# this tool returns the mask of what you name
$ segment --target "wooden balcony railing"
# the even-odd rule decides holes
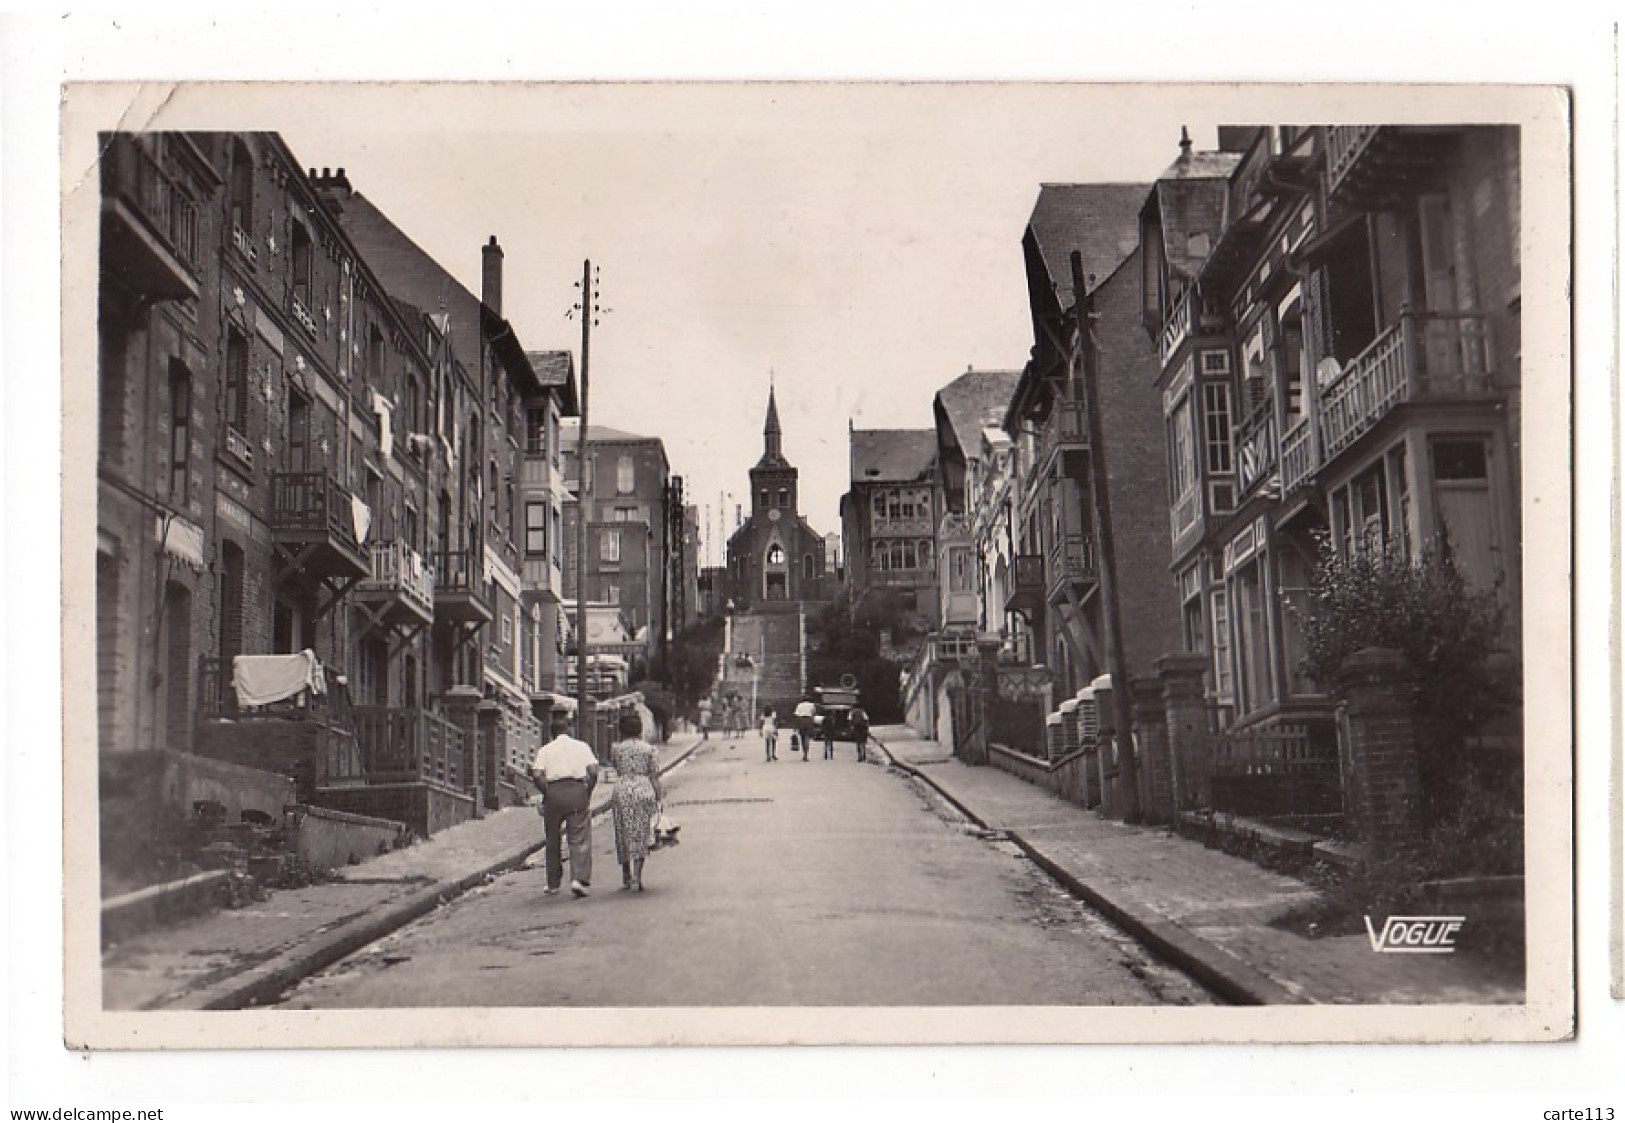
[[[1088,433],[1083,402],[1063,399],[1055,402],[1039,434],[1037,461],[1039,465],[1046,468],[1053,463],[1053,457],[1059,454],[1087,449]]]
[[[280,540],[310,543],[325,543],[339,548],[348,558],[357,562],[357,570],[366,571],[361,544],[371,512],[325,471],[273,474],[271,525],[273,532]]]
[[[371,552],[372,574],[360,582],[356,592],[363,594],[399,596],[420,610],[422,616],[433,617],[435,581],[431,565],[404,542],[389,541],[375,544]]]
[[[929,515],[909,517],[874,517],[871,521],[871,535],[875,537],[900,536],[932,536],[934,529]]]
[[[1067,533],[1051,545],[1047,557],[1047,573],[1051,600],[1058,596],[1066,583],[1081,584],[1097,581],[1098,569],[1092,536],[1084,533]]]
[[[1400,401],[1446,397],[1471,397],[1493,389],[1492,360],[1484,317],[1462,314],[1420,316],[1406,311],[1398,323],[1380,335],[1336,378],[1321,390],[1320,414],[1323,458],[1330,460],[1378,422]]]
[[[1190,288],[1184,293],[1164,323],[1160,339],[1160,358],[1165,364],[1189,335],[1194,333],[1196,326],[1196,293],[1194,288]]]
[[[1238,432],[1236,455],[1237,487],[1242,495],[1247,494],[1274,471],[1277,463],[1277,446],[1274,414],[1266,410]]]
[[[1329,191],[1333,194],[1378,132],[1378,126],[1363,125],[1331,127],[1326,132],[1326,169]]]
[[[233,679],[231,660],[206,655],[198,660],[197,716],[205,720],[229,719],[233,721],[307,719],[320,720],[340,729],[351,729],[351,712],[344,689],[339,683],[339,674],[331,667],[323,667],[325,694],[304,691],[283,701],[268,705],[244,708],[239,705]]]
[[[1281,442],[1281,472],[1283,493],[1289,493],[1307,481],[1316,469],[1310,438],[1310,418],[1305,416],[1289,426]]]
[[[102,160],[102,186],[105,197],[124,201],[144,223],[147,231],[194,274],[198,265],[199,217],[196,202],[141,144],[128,135],[117,135],[109,144]]]
[[[356,736],[369,781],[374,783],[432,781],[461,791],[469,779],[469,762],[465,735],[459,727],[436,714],[425,710],[377,706],[354,707]]]

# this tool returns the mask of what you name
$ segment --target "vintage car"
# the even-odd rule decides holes
[[[856,738],[850,714],[859,705],[859,693],[855,685],[843,685],[834,687],[818,687],[813,690],[816,696],[816,736],[823,738],[826,729],[832,729],[834,739],[856,742]]]

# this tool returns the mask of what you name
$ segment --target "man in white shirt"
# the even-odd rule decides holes
[[[569,840],[569,858],[572,876],[571,891],[577,897],[586,897],[591,879],[591,849],[590,798],[599,776],[599,764],[590,745],[569,735],[570,716],[562,711],[554,711],[551,725],[553,738],[538,750],[532,762],[532,776],[542,793],[547,887],[544,892],[551,896],[559,891],[563,878],[562,836],[567,828]]]
[[[809,743],[814,733],[816,705],[809,695],[798,703],[794,711],[795,724],[803,761],[808,760]]]

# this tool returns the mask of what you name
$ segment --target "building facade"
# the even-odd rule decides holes
[[[1246,727],[1298,720],[1332,722],[1326,688],[1303,677],[1300,623],[1323,541],[1339,556],[1389,548],[1413,559],[1428,551],[1448,555],[1473,587],[1495,591],[1513,624],[1508,655],[1516,649],[1520,581],[1517,459],[1520,373],[1518,166],[1516,129],[1506,127],[1243,127],[1220,129],[1220,158],[1232,167],[1213,187],[1205,253],[1182,261],[1169,254],[1158,211],[1147,209],[1147,323],[1159,332],[1171,472],[1173,563],[1181,595],[1185,647],[1208,658],[1208,698],[1222,721]]]
[[[1157,353],[1140,324],[1139,213],[1150,187],[1144,185],[1044,185],[1023,238],[1034,339],[1032,358],[1021,374],[1003,424],[1014,448],[1016,551],[1003,607],[1023,615],[1033,634],[1032,658],[1053,671],[1057,696],[1069,697],[1107,671],[1105,609],[1100,578],[1099,530],[1095,518],[1095,488],[1105,487],[1110,504],[1125,665],[1142,671],[1177,642],[1162,518],[1167,475],[1162,457],[1148,454],[1164,442],[1163,420],[1155,389]],[[1092,451],[1083,393],[1084,362],[1092,362],[1103,448]],[[1080,339],[1071,262],[1073,252],[1079,253],[1085,290],[1094,318],[1086,339]],[[1108,467],[1103,480],[1093,468],[1097,454]]]
[[[514,729],[535,730],[514,613],[504,643],[494,583],[518,600],[521,580],[497,573],[512,527],[506,416],[493,415],[507,395],[542,391],[525,365],[491,347],[501,315],[461,290],[448,308],[443,269],[428,295],[355,217],[372,211],[339,174],[304,169],[275,133],[111,134],[104,145],[98,365],[97,648],[99,735],[104,776],[149,753],[194,754],[229,763],[248,791],[256,774],[297,775],[301,801],[404,820],[424,834],[511,793],[522,741],[482,736],[477,709],[498,679],[511,687]],[[238,658],[294,657],[316,660],[293,723],[279,704],[243,705]],[[494,507],[482,449],[498,449]],[[474,704],[453,713],[460,687]]]
[[[855,606],[871,598],[893,599],[901,614],[925,632],[935,628],[939,621],[936,530],[938,513],[942,510],[935,464],[936,436],[935,430],[849,430],[850,458],[849,490],[841,499],[842,534],[847,588]]]

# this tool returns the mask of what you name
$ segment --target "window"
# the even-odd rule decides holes
[[[247,340],[241,332],[233,328],[228,330],[226,362],[226,422],[241,435],[247,436],[247,414],[249,354]]]
[[[618,585],[613,584],[604,585],[604,602],[613,605],[618,605],[620,602],[620,589]]]
[[[547,553],[548,535],[548,508],[545,503],[532,501],[525,504],[526,515],[525,550],[528,555],[545,557]]]
[[[781,544],[775,542],[770,545],[766,556],[767,564],[774,566],[783,566],[785,559],[785,553]]]
[[[633,522],[640,521],[638,518],[638,508],[634,506],[617,506],[613,511],[613,521],[620,522]]]
[[[778,491],[778,499],[777,506],[782,509],[789,509],[789,496],[788,489],[781,487]]]
[[[1212,625],[1212,648],[1215,698],[1223,704],[1233,700],[1233,678],[1230,651],[1231,646],[1228,589],[1216,586],[1211,595]]]
[[[1454,437],[1433,439],[1430,448],[1434,480],[1433,502],[1441,552],[1450,559],[1469,584],[1480,590],[1493,588],[1502,578],[1500,527],[1490,488],[1490,446],[1484,439]]]
[[[1232,470],[1230,387],[1225,383],[1206,383],[1202,386],[1204,410],[1205,438],[1205,462],[1209,474],[1229,474]]]
[[[500,526],[500,496],[499,473],[496,460],[492,459],[489,463],[488,469],[489,489],[489,518],[493,528]]]
[[[1197,471],[1193,441],[1190,398],[1186,396],[1182,398],[1168,418],[1170,461],[1170,480],[1171,500],[1176,502],[1189,495],[1196,485]]]
[[[310,420],[310,400],[296,391],[291,391],[289,395],[287,444],[287,466],[290,471],[303,471],[307,466]]]
[[[1249,712],[1262,706],[1270,700],[1269,650],[1268,645],[1263,561],[1261,556],[1256,556],[1238,571],[1234,578],[1236,621],[1236,638],[1239,679],[1239,704],[1242,712]]]
[[[617,493],[623,495],[632,493],[635,488],[635,469],[633,459],[629,456],[624,455],[618,458],[617,467]]]
[[[234,229],[246,235],[252,233],[253,163],[246,145],[239,141],[234,146],[231,173],[229,201],[231,223]]]
[[[548,448],[548,416],[546,408],[527,408],[526,413],[525,436],[525,452],[529,455],[546,457]]]
[[[619,530],[606,530],[601,532],[600,539],[600,560],[607,562],[619,562],[621,558],[621,535]]]
[[[170,369],[170,420],[171,426],[168,483],[168,492],[171,503],[177,506],[184,506],[190,502],[190,494],[191,378],[186,368],[177,361],[172,361]]]
[[[292,292],[293,298],[308,312],[313,302],[313,263],[312,240],[303,223],[295,221],[292,225],[290,252]]]
[[[1182,601],[1182,627],[1184,650],[1190,653],[1200,653],[1206,650],[1205,633],[1202,606],[1202,594],[1199,571],[1195,565],[1180,573],[1178,580]]]
[[[815,571],[815,564],[813,555],[809,553],[803,556],[803,580],[810,581],[814,579]]]
[[[504,644],[511,644],[513,639],[513,622],[512,617],[508,614],[504,613],[501,618],[501,642]]]
[[[562,568],[563,562],[562,533],[561,529],[562,523],[560,508],[554,507],[551,512],[552,541],[561,544],[561,548],[553,552],[553,564],[557,567]]]

